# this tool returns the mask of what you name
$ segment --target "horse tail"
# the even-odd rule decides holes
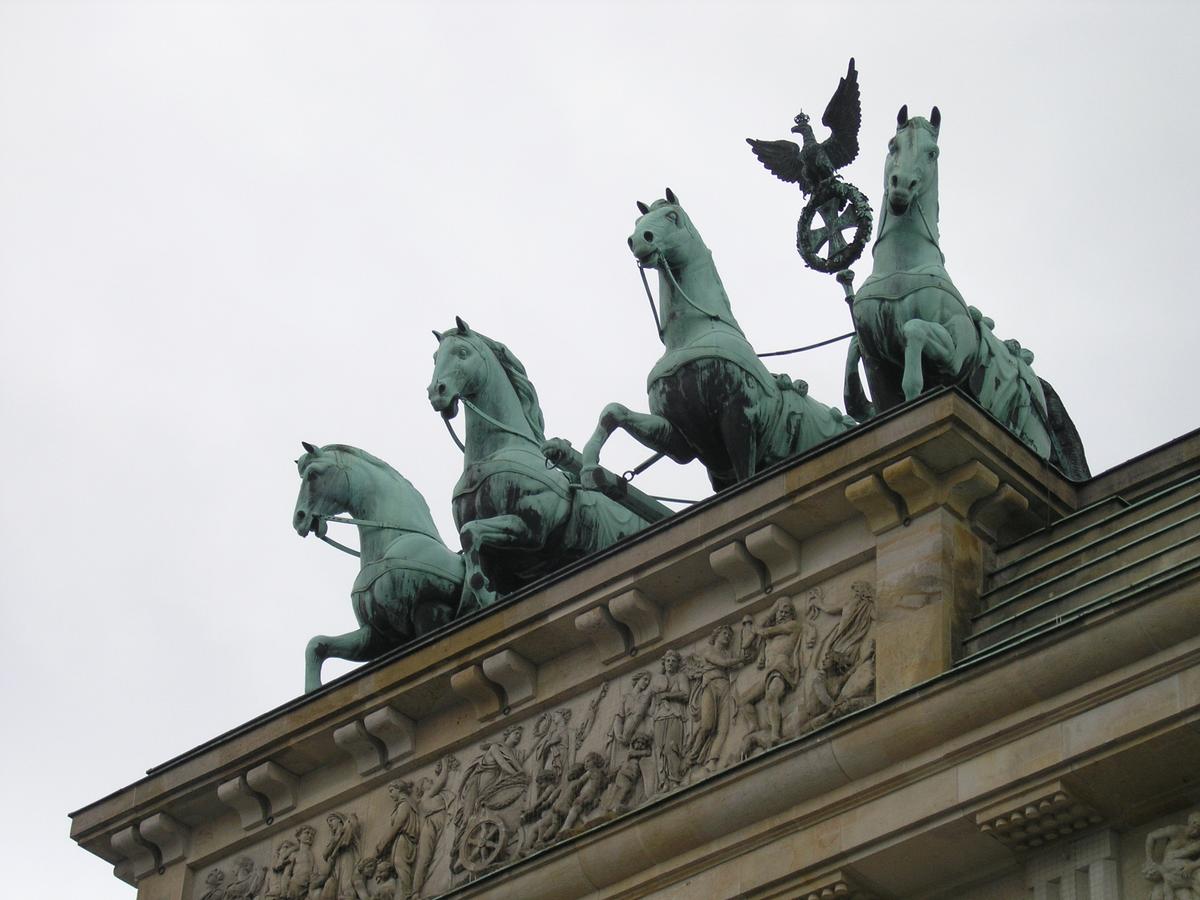
[[[1039,377],[1046,400],[1046,426],[1050,436],[1052,447],[1051,460],[1071,481],[1084,481],[1091,477],[1081,437],[1059,396],[1050,383]]]

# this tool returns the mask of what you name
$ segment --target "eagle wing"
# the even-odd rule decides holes
[[[801,156],[801,148],[796,143],[786,140],[767,141],[747,138],[747,142],[755,155],[771,173],[784,182],[797,183],[803,192],[810,193],[812,188],[804,177]]]
[[[847,165],[855,159],[859,151],[858,138],[861,121],[861,108],[860,93],[854,59],[850,58],[847,75],[840,79],[838,86],[822,117],[822,123],[831,130],[831,137],[822,144],[831,165],[836,170]]]

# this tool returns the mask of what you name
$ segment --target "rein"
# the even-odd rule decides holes
[[[732,327],[744,338],[746,334],[735,324],[727,322],[721,317],[704,310],[690,298],[678,283],[666,261],[661,259],[661,250],[657,254],[672,285],[682,298],[695,309],[715,321],[720,321]],[[854,336],[855,332],[848,333],[807,345],[786,350],[773,351],[754,354],[759,358],[791,355],[829,345]],[[659,315],[645,272],[646,268],[657,268],[652,265],[646,265],[636,262],[660,339],[665,335]]]
[[[541,442],[529,435],[516,430],[501,422],[484,411],[466,397],[460,395],[455,398],[482,419],[501,431],[530,442],[541,452]],[[465,445],[458,437],[452,426],[449,418],[443,416],[443,420],[449,433],[461,452],[465,453]]]
[[[432,537],[425,531],[391,523],[347,517],[314,515],[315,519],[328,522],[380,528]],[[331,546],[357,558],[361,558],[361,553],[323,534],[317,533],[318,538]]]
[[[664,331],[645,273],[645,268],[658,268],[665,273],[676,293],[691,307],[712,321],[720,322],[734,329],[740,336],[745,337],[744,333],[737,324],[726,320],[721,316],[705,309],[691,299],[676,279],[670,266],[660,250],[655,252],[655,258],[661,266],[637,264],[654,317],[659,336],[662,338]]]

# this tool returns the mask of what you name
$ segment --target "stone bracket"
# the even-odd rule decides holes
[[[576,616],[575,627],[588,636],[598,651],[603,663],[609,664],[660,640],[662,636],[664,617],[662,609],[640,591],[635,588],[613,597],[605,603],[592,608]]]
[[[159,866],[166,866],[185,858],[190,840],[190,829],[166,813],[158,812],[139,822],[138,829],[142,838],[157,849],[159,857]]]
[[[114,868],[115,876],[131,884],[142,878],[186,857],[190,841],[190,829],[166,813],[160,812],[111,834],[110,843],[112,847],[122,858]]]
[[[354,720],[334,730],[333,735],[336,744],[353,757],[359,775],[367,775],[381,770],[413,753],[415,737],[415,722],[388,705],[368,714],[361,720]]]
[[[299,779],[281,766],[270,760],[248,770],[246,774],[247,785],[250,790],[266,798],[268,812],[268,816],[275,817],[296,807],[299,784]]]
[[[246,774],[241,774],[218,785],[217,794],[221,802],[235,810],[239,815],[242,828],[248,830],[264,825],[269,814],[269,802],[266,797],[250,788],[248,784]]]
[[[869,529],[876,535],[901,524],[904,518],[901,512],[902,502],[898,496],[891,492],[878,475],[871,475],[847,485],[845,489],[845,496],[866,518]]]
[[[709,563],[714,573],[729,583],[733,589],[735,601],[740,604],[770,590],[768,570],[747,548],[741,541],[734,541],[709,553]]]
[[[415,741],[415,722],[389,705],[368,714],[363,721],[366,732],[382,744],[384,763],[389,765],[413,753]]]
[[[1007,525],[1029,509],[1029,500],[1007,484],[1002,484],[995,494],[981,502],[974,518],[974,524],[986,535],[995,542],[1003,537]]]
[[[937,507],[943,506],[993,540],[1014,518],[1028,509],[1029,501],[1009,485],[1001,482],[998,475],[978,460],[973,460],[947,472],[935,473],[917,458],[910,456],[884,467],[881,476],[871,475],[850,484],[845,489],[846,498],[866,517],[869,528],[877,535]]]
[[[613,618],[607,606],[599,605],[577,615],[574,620],[576,629],[587,636],[598,651],[601,661],[606,664],[611,663],[625,656],[632,645],[632,638],[627,629]]]
[[[482,671],[485,677],[499,686],[502,692],[505,710],[531,700],[536,693],[537,668],[533,663],[511,649],[506,649],[484,659],[482,663]]]
[[[471,703],[478,719],[482,721],[500,714],[504,704],[504,699],[501,687],[486,676],[480,664],[475,664],[450,675],[451,688],[454,692]]]
[[[368,733],[362,721],[355,720],[333,730],[333,738],[338,747],[353,757],[359,775],[367,775],[379,771],[385,767],[385,752],[381,742]]]
[[[608,603],[609,612],[614,620],[627,628],[631,641],[631,650],[639,650],[661,639],[663,624],[663,614],[661,608],[637,589],[632,589],[614,597]]]
[[[801,563],[801,545],[793,536],[776,524],[772,523],[746,535],[744,543],[749,553],[759,560],[765,567],[772,587],[786,579],[799,574]]]

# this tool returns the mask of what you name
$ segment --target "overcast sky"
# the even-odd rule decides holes
[[[837,3],[738,4],[0,3],[0,581],[6,814],[0,821],[6,897],[131,898],[105,865],[69,843],[66,813],[137,779],[144,770],[300,693],[306,638],[353,627],[348,595],[356,562],[290,530],[300,441],[353,443],[389,460],[422,490],[452,545],[448,497],[462,461],[425,399],[436,329],[460,316],[514,349],[540,391],[549,432],[582,444],[608,400],[645,409],[644,377],[661,350],[627,245],[638,199],[651,202],[670,184],[713,250],[736,315],[760,352],[815,341],[848,330],[839,285],[803,268],[792,243],[802,199],[753,160],[744,137],[782,138],[801,106],[818,118],[851,54],[857,58],[863,94],[862,154],[843,174],[879,205],[883,155],[898,106],[942,109],[941,227],[948,268],[962,294],[1037,354],[1036,368],[1065,399],[1097,472],[1196,427],[1196,230],[1200,3],[1020,3],[987,4]],[[822,400],[840,406],[843,344],[778,363]],[[702,469],[662,463],[638,482],[654,492],[696,497],[707,493]],[[647,455],[628,440],[613,440],[604,461],[619,471]]]

